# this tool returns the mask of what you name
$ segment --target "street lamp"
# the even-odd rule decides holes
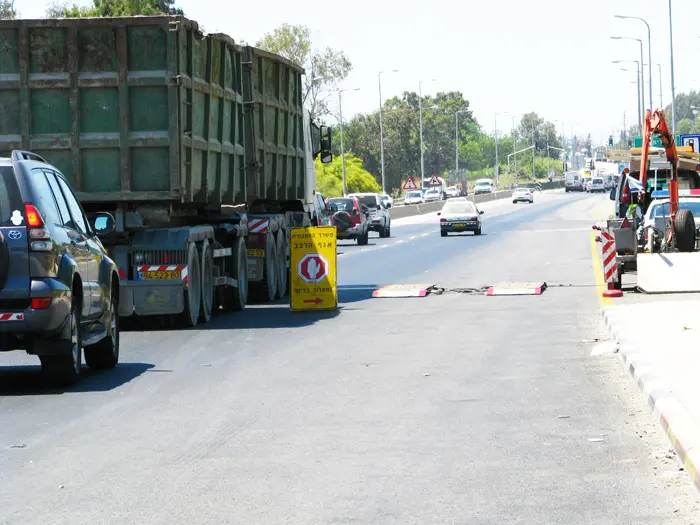
[[[420,146],[421,177],[421,183],[420,187],[422,190],[425,176],[424,171],[424,151],[423,132],[422,101],[422,83],[425,82],[421,80],[419,83],[419,124]],[[430,82],[435,82],[437,79],[431,79]]]
[[[468,112],[468,110],[458,110],[455,114],[455,178],[459,169],[459,133],[458,118],[459,114]]]
[[[653,109],[652,72],[651,44],[651,34],[650,27],[647,21],[639,17],[619,15],[615,15],[615,18],[637,20],[642,22],[646,25],[647,29],[648,37],[648,56],[649,78],[649,100],[650,108]]]
[[[499,175],[500,169],[498,153],[498,136],[497,115],[507,115],[509,112],[503,112],[501,113],[494,113],[494,121],[495,143],[495,166],[496,186],[498,189],[499,185]]]
[[[637,87],[638,109],[638,118],[640,129],[640,134],[642,127],[642,109],[640,92],[643,90],[640,84],[640,65],[639,61],[633,60],[618,60],[611,62],[615,64],[628,63],[634,62],[637,66]],[[620,68],[624,71],[628,71],[626,68]]]
[[[378,74],[379,94],[379,115],[380,137],[380,145],[381,167],[381,176],[382,192],[386,193],[385,173],[384,154],[383,126],[382,113],[382,109],[383,103],[381,87],[381,76],[384,71],[380,71]],[[395,73],[399,71],[395,69],[390,71],[391,73]]]
[[[361,88],[355,88],[351,89],[337,89],[338,94],[339,110],[340,132],[341,154],[342,178],[343,195],[347,194],[346,172],[346,168],[344,154],[345,154],[344,147],[344,137],[343,128],[344,130],[342,111],[342,93],[346,91],[359,91]]]
[[[663,101],[662,88],[662,68],[661,64],[657,64],[659,72],[659,87],[660,105],[661,109],[664,109]]]
[[[641,99],[641,105],[642,111],[645,111],[646,109],[644,94],[644,84],[643,61],[643,44],[641,39],[639,39],[628,37],[611,37],[611,39],[620,40],[630,40],[637,41],[640,46],[640,61],[639,63],[641,67],[640,71]],[[652,102],[650,99],[650,105]]]

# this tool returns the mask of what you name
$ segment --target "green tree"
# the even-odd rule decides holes
[[[380,192],[381,188],[372,174],[367,171],[363,168],[362,160],[351,154],[345,153],[346,178],[346,182],[348,193],[363,192]],[[322,164],[317,158],[316,165],[317,182],[316,187],[317,191],[326,197],[333,197],[342,196],[342,160],[340,156],[336,156],[330,164]]]
[[[146,15],[160,15],[164,14],[177,15],[183,15],[183,10],[174,6],[174,0],[93,0],[92,6],[83,6],[73,3],[56,0],[46,9],[46,18],[107,17]]]
[[[14,7],[14,2],[11,0],[2,0],[0,3],[0,19],[8,19],[10,20],[18,18],[18,14]]]
[[[693,127],[693,120],[688,118],[684,118],[677,122],[676,130],[677,134],[691,134]]]
[[[303,101],[308,108],[313,118],[322,118],[330,113],[328,102],[331,90],[341,81],[346,78],[352,69],[352,63],[343,52],[327,47],[323,49],[314,49],[311,40],[311,31],[307,26],[299,25],[283,24],[270,33],[265,34],[263,38],[256,42],[256,47],[278,54],[303,67],[305,71],[303,94]]]

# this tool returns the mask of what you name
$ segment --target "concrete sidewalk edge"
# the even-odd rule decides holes
[[[615,327],[615,313],[617,306],[603,308],[602,313],[606,325],[619,347],[618,354],[621,362],[625,368],[631,375],[652,411],[653,415],[661,425],[680,459],[684,469],[690,476],[697,489],[700,490],[700,427],[680,401],[676,398],[668,384],[661,378],[656,376],[653,369],[636,350],[633,343],[622,338]]]

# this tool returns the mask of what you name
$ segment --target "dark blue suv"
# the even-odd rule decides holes
[[[91,225],[65,178],[58,170],[36,154],[23,151],[13,151],[10,158],[0,158],[0,351],[23,350],[40,358],[43,371],[55,382],[67,384],[76,382],[80,377],[83,349],[87,366],[102,369],[115,367],[119,357],[119,333],[118,316],[119,280],[117,266],[108,256],[98,236],[111,233],[115,226],[114,218],[108,213],[97,213]]]

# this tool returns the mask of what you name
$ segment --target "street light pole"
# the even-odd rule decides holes
[[[420,146],[420,152],[421,174],[421,182],[420,189],[423,189],[425,175],[424,168],[424,152],[423,129],[423,119],[422,96],[422,85],[423,81],[421,80],[419,83],[419,124]],[[431,79],[432,83],[437,79]]]
[[[457,176],[457,172],[459,169],[459,136],[458,129],[459,131],[458,118],[459,114],[466,112],[466,110],[458,110],[455,114],[455,176]]]
[[[675,138],[676,131],[675,101],[675,76],[674,63],[673,40],[673,33],[672,10],[672,0],[669,0],[668,4],[669,6],[669,19],[670,41],[670,57],[671,61],[670,65],[671,71],[671,82],[672,100],[671,104],[672,118],[672,131]]]
[[[640,65],[639,61],[633,60],[617,60],[612,63],[618,64],[626,62],[634,62],[637,66],[637,87],[638,109],[638,121],[640,128],[640,135],[642,132],[642,107],[641,96],[640,94],[643,88],[640,84]],[[624,71],[628,71],[626,68],[620,68]]]
[[[641,82],[641,89],[640,93],[641,97],[641,108],[643,113],[646,109],[644,90],[643,54],[643,43],[641,39],[632,38],[628,37],[611,37],[611,39],[620,40],[628,40],[637,41],[640,46],[640,62],[637,63],[641,65],[641,69],[638,69],[638,73],[640,76]],[[650,105],[652,102],[650,99]]]
[[[664,107],[663,103],[662,86],[662,68],[661,64],[657,64],[659,71],[659,86],[660,106],[662,110]]]
[[[384,153],[383,123],[383,104],[381,82],[381,77],[383,70],[378,73],[379,101],[379,115],[380,137],[381,176],[382,190],[383,193],[386,193],[385,168]],[[398,70],[391,70],[392,73],[398,72]]]
[[[648,39],[648,56],[649,78],[649,101],[650,107],[653,111],[653,102],[652,79],[652,68],[651,45],[651,34],[650,27],[647,21],[642,18],[638,17],[629,16],[615,15],[616,18],[637,20],[642,22],[646,25],[647,29]]]

